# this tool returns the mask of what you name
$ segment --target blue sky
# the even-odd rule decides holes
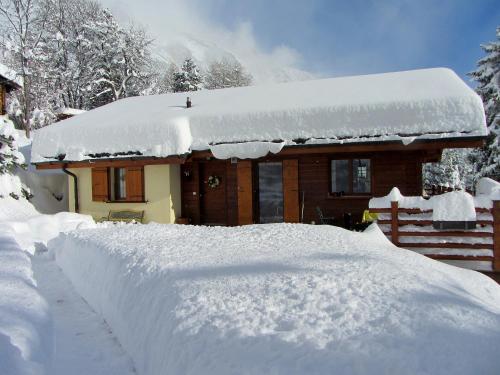
[[[292,1],[281,0],[267,1],[263,0],[235,1],[210,1],[211,6],[207,8],[207,16],[229,28],[234,28],[239,22],[248,21],[252,23],[256,40],[267,50],[282,44],[297,50],[302,58],[302,67],[327,76],[336,75],[359,74],[440,66],[450,67],[466,79],[466,73],[474,68],[476,61],[484,55],[478,44],[495,39],[495,28],[500,25],[500,0],[443,0],[386,1],[352,0],[348,1],[324,0]]]
[[[442,66],[450,67],[471,84],[465,73],[473,70],[478,59],[483,56],[479,44],[495,39],[495,28],[500,25],[500,0],[295,0],[100,0],[118,15],[126,15],[132,19],[147,26],[153,34],[161,40],[167,41],[178,32],[187,33],[228,49],[235,48],[241,55],[245,55],[245,49],[259,56],[259,64],[278,63],[311,71],[322,76],[335,76],[383,72]]]

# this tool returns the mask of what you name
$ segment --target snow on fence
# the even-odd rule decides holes
[[[377,222],[386,236],[397,246],[412,250],[431,258],[467,268],[482,271],[491,271],[500,272],[500,200],[485,200],[483,196],[473,197],[463,192],[447,193],[457,195],[462,194],[470,197],[474,208],[476,219],[475,229],[457,229],[445,230],[435,229],[436,213],[436,201],[426,200],[420,197],[403,197],[395,188],[388,197],[376,198],[370,202],[370,212],[377,213],[379,217]],[[446,209],[463,213],[467,209],[450,201]]]

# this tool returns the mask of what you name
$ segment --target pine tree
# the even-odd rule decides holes
[[[478,86],[475,91],[482,97],[485,108],[487,124],[490,133],[484,148],[471,154],[471,161],[476,164],[476,179],[486,176],[500,181],[500,147],[499,143],[500,129],[500,26],[496,30],[497,40],[481,45],[481,47],[487,55],[477,62],[478,69],[468,74],[478,82]]]
[[[210,64],[205,80],[205,88],[210,89],[216,89],[234,87],[249,86],[252,81],[252,76],[246,72],[242,65],[237,61],[229,61],[227,58],[219,61],[216,61]]]
[[[202,85],[202,77],[197,66],[191,58],[187,58],[184,62],[181,68],[181,71],[174,73],[173,86],[173,91],[178,92],[197,91],[201,89]]]
[[[472,190],[474,182],[473,179],[473,167],[469,160],[470,149],[444,149],[442,156],[441,161],[437,163],[426,163],[423,167],[423,179],[425,188],[429,189],[433,186],[443,186],[455,189],[463,189]]]

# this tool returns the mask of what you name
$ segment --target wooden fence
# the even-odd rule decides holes
[[[493,208],[476,208],[477,218],[477,228],[470,230],[438,230],[433,228],[432,210],[424,210],[412,208],[402,208],[398,206],[398,202],[391,202],[391,208],[371,208],[370,212],[379,214],[378,224],[386,235],[395,245],[415,251],[434,259],[441,260],[468,268],[484,271],[491,271],[500,272],[500,201],[493,201]]]

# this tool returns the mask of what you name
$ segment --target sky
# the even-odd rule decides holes
[[[453,69],[466,81],[471,81],[465,74],[474,69],[477,60],[483,56],[480,44],[495,39],[495,30],[500,24],[500,0],[494,0],[258,0],[100,0],[104,5],[110,7],[119,18],[130,19],[147,27],[150,33],[160,41],[168,41],[177,34],[184,33],[231,51],[236,51],[237,56],[252,55],[261,65],[278,64],[293,69],[297,68],[324,77],[364,74],[443,66]]]

